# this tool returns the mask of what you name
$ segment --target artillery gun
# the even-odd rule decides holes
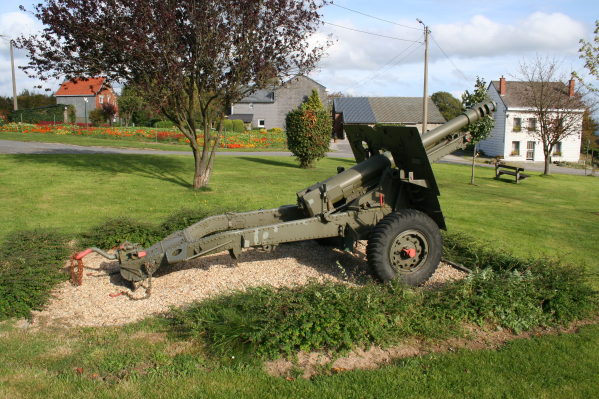
[[[278,244],[305,240],[337,238],[343,250],[354,250],[356,240],[368,240],[367,261],[382,282],[399,278],[409,285],[421,285],[433,274],[441,260],[442,240],[440,229],[447,229],[437,196],[440,195],[430,163],[464,146],[469,140],[468,134],[460,129],[495,111],[495,102],[489,102],[475,106],[448,122],[421,135],[415,127],[391,126],[345,126],[345,131],[358,164],[346,170],[340,167],[337,175],[297,192],[297,204],[282,206],[274,209],[237,213],[230,213],[209,217],[172,234],[146,249],[137,244],[125,242],[112,255],[97,248],[90,248],[73,256],[82,269],[82,258],[93,251],[109,259],[119,260],[121,277],[136,286],[156,272],[160,267],[227,250],[233,259],[237,259],[245,248],[256,247],[272,251]]]

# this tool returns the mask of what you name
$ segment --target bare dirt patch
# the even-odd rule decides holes
[[[358,253],[354,255],[318,245],[314,240],[281,245],[272,254],[253,249],[244,252],[236,266],[226,252],[184,262],[159,270],[152,280],[152,294],[148,299],[136,300],[131,299],[144,297],[144,290],[131,291],[118,272],[118,264],[114,261],[107,261],[95,253],[85,258],[83,285],[76,287],[67,282],[61,284],[53,291],[51,299],[44,310],[33,312],[32,327],[52,326],[59,327],[120,325],[137,321],[152,315],[165,313],[172,307],[177,307],[236,290],[244,290],[250,287],[269,285],[276,287],[302,285],[312,281],[322,282],[327,281],[343,282],[352,281],[359,284],[370,279],[364,253],[364,243],[358,246]],[[464,273],[442,264],[427,284],[433,286],[445,281],[464,277]]]
[[[411,339],[399,345],[384,348],[373,346],[367,349],[358,348],[341,357],[325,352],[299,352],[295,360],[281,359],[265,362],[264,369],[268,374],[279,377],[291,378],[298,374],[307,379],[322,373],[336,373],[359,369],[376,369],[399,359],[426,355],[432,353],[440,353],[451,352],[461,349],[475,350],[488,349],[495,349],[512,340],[529,338],[535,336],[564,333],[575,333],[582,325],[596,324],[599,319],[576,321],[567,327],[547,328],[541,328],[516,334],[506,330],[490,331],[474,326],[468,326],[466,337],[456,338],[434,342]]]

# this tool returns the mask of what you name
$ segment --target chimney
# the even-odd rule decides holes
[[[572,97],[574,96],[575,92],[575,81],[574,79],[570,79],[569,84],[569,96]]]
[[[499,94],[502,96],[506,94],[506,81],[504,77],[502,76],[499,80]]]

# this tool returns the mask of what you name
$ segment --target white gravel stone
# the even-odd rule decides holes
[[[83,284],[75,287],[69,282],[62,283],[52,293],[52,297],[44,310],[33,312],[32,327],[51,326],[73,327],[78,326],[105,326],[120,325],[140,320],[149,316],[165,313],[172,307],[177,307],[235,290],[243,290],[254,286],[268,285],[276,287],[302,285],[312,281],[360,282],[368,278],[368,270],[364,254],[364,243],[360,244],[356,255],[321,246],[312,241],[280,245],[272,254],[252,249],[243,252],[237,266],[226,252],[184,262],[159,270],[152,280],[152,292],[149,298],[141,300],[131,300],[144,297],[145,291],[142,287],[133,293],[118,272],[118,262],[108,261],[96,254],[85,257]],[[462,278],[464,273],[442,264],[426,285],[434,285],[450,279]]]

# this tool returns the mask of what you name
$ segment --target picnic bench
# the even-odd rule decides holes
[[[525,168],[508,165],[502,162],[495,162],[495,178],[498,179],[502,175],[509,175],[515,177],[515,183],[519,183],[519,181],[531,176],[523,173]]]

